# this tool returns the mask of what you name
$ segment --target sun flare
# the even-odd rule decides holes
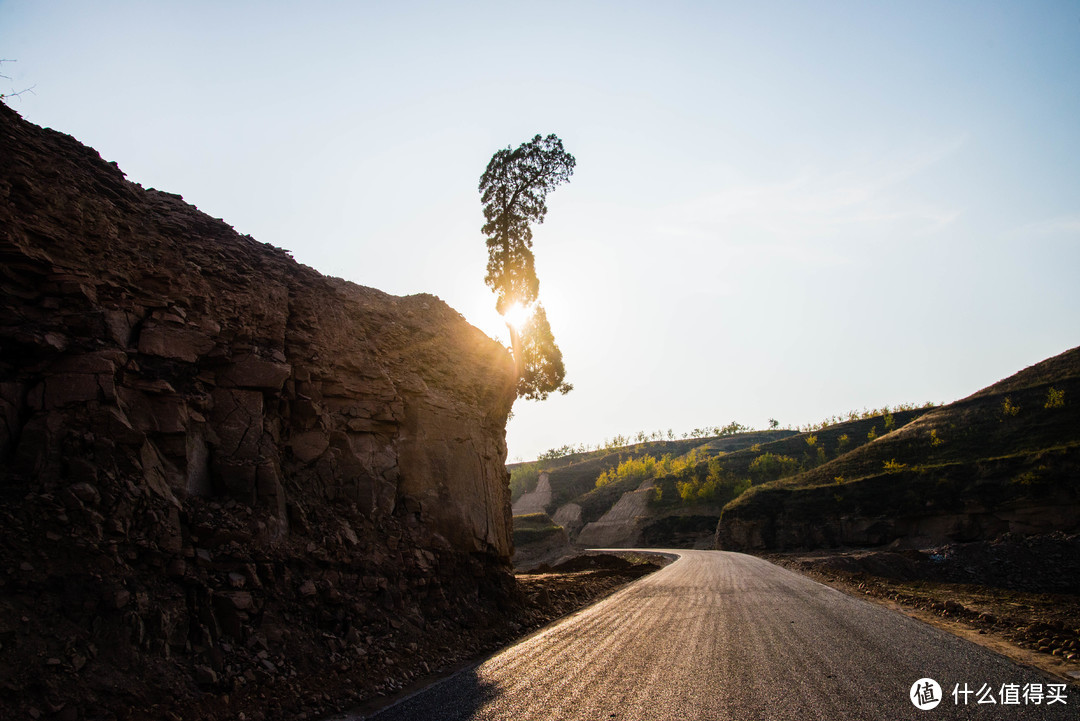
[[[513,303],[506,311],[503,316],[505,321],[516,331],[521,332],[532,316],[533,312],[533,305],[526,306],[520,303]]]

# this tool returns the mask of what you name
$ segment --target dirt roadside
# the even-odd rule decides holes
[[[338,695],[347,699],[351,692],[355,701],[346,709],[314,703],[312,711],[339,712],[326,721],[352,721],[369,717],[394,702],[480,659],[612,594],[628,584],[667,565],[672,560],[657,554],[607,553],[585,553],[551,567],[546,565],[526,573],[515,573],[515,579],[523,600],[522,605],[512,611],[505,623],[451,640],[435,637],[423,641],[399,662],[400,681],[365,693],[352,690]],[[299,719],[321,718],[318,713],[301,712]],[[272,712],[264,717],[270,719],[278,717]]]

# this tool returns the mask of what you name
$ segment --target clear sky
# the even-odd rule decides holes
[[[76,136],[145,186],[167,190],[324,273],[397,294],[434,293],[495,338],[507,338],[483,278],[486,258],[477,181],[494,150],[555,132],[577,159],[576,176],[549,197],[548,221],[534,230],[540,292],[575,391],[540,403],[518,401],[507,432],[511,460],[565,444],[596,444],[619,433],[740,423],[764,428],[770,417],[795,426],[853,409],[905,402],[953,401],[1080,341],[1080,2],[511,2],[85,2],[0,0],[0,50],[3,93],[35,87],[9,104],[28,119]]]

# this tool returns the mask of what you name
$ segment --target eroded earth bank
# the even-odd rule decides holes
[[[397,297],[320,274],[171,195],[127,182],[119,168],[67,135],[34,126],[0,104],[0,718],[296,718],[338,710],[504,641],[587,598],[518,587],[511,572],[510,504],[505,465],[505,423],[514,399],[513,362],[505,350],[432,295]]]

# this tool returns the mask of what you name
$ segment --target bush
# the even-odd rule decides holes
[[[641,481],[651,477],[655,477],[658,463],[656,458],[648,454],[634,458],[630,458],[622,462],[615,468],[609,469],[600,474],[595,483],[597,489],[613,482],[631,479]]]
[[[782,477],[793,475],[798,471],[798,462],[792,457],[767,452],[754,459],[749,466],[750,475],[756,482],[761,483],[776,480]]]
[[[541,470],[538,463],[529,463],[520,465],[512,470],[509,484],[511,492],[511,501],[515,501],[527,492],[534,490],[537,484]]]
[[[704,454],[695,449],[679,457],[674,457],[670,454],[665,454],[659,460],[647,454],[623,461],[615,468],[609,469],[600,474],[595,483],[596,488],[602,487],[614,482],[619,482],[630,480],[641,482],[649,478],[654,478],[665,475],[675,475],[684,473],[704,460]]]
[[[1047,409],[1063,408],[1065,404],[1064,397],[1065,393],[1064,390],[1058,390],[1052,387],[1048,389],[1047,397],[1044,408]]]
[[[681,500],[685,504],[707,503],[726,504],[750,488],[751,484],[750,479],[737,479],[730,473],[724,469],[718,457],[714,457],[708,461],[706,476],[702,479],[696,473],[702,469],[694,469],[695,473],[684,480],[676,480],[675,486]]]

